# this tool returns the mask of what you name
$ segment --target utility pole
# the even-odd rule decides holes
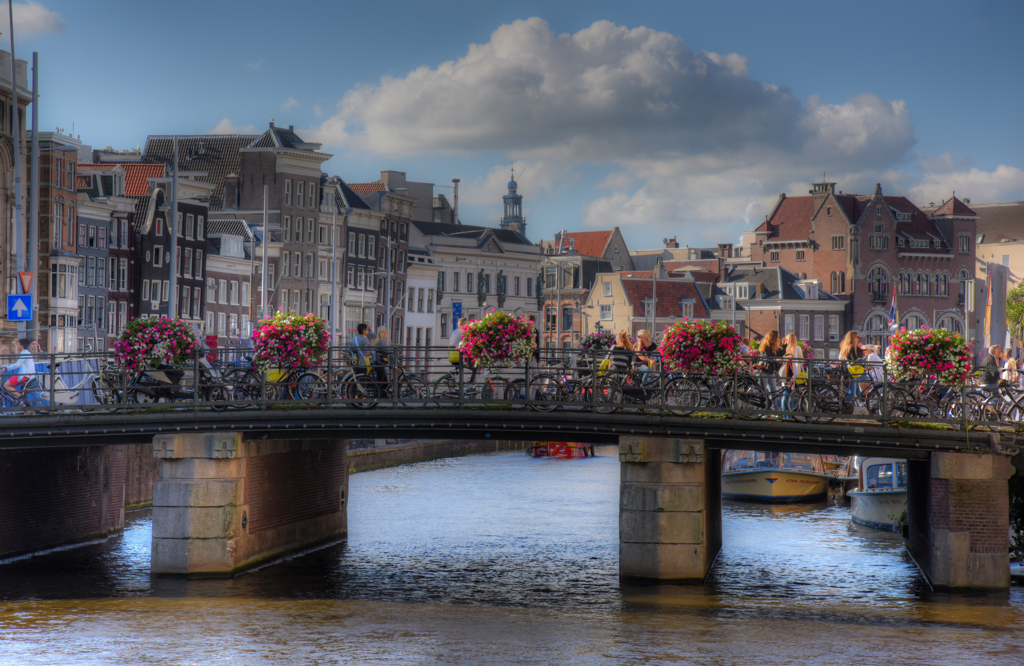
[[[268,305],[267,299],[268,291],[267,281],[268,261],[268,248],[270,237],[268,227],[268,185],[264,183],[263,227],[262,258],[262,269],[263,273],[261,303],[261,312],[260,319],[266,318]]]
[[[178,254],[177,249],[178,241],[177,184],[178,144],[176,135],[173,135],[173,158],[171,195],[172,199],[171,210],[172,218],[169,226],[171,233],[170,273],[168,307],[168,318],[177,319],[177,270],[178,264],[177,260]]]
[[[16,269],[13,273],[23,271],[25,264],[26,237],[21,198],[21,184],[20,161],[21,137],[18,113],[19,108],[16,69],[13,15],[13,0],[9,0],[9,9],[11,57],[12,116],[11,120],[13,139],[14,200],[15,198],[14,240],[16,248]],[[18,322],[19,337],[23,337],[26,330],[26,322]],[[14,289],[17,291],[18,280]]]
[[[33,56],[32,116],[33,140],[31,158],[31,170],[30,179],[31,183],[28,249],[29,257],[28,268],[33,275],[29,292],[32,300],[32,318],[29,324],[29,329],[38,333],[39,328],[39,311],[38,286],[40,280],[38,251],[39,247],[39,167],[40,151],[39,147],[38,100],[38,53],[34,51]]]

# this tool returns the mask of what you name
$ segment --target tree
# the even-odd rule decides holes
[[[1024,281],[1008,292],[1006,302],[1006,322],[1012,339],[1019,341],[1024,341]]]

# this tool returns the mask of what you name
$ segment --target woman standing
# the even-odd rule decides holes
[[[839,355],[839,360],[843,362],[843,367],[846,373],[849,384],[846,394],[846,399],[855,398],[859,392],[859,385],[856,379],[850,371],[850,366],[856,364],[860,359],[859,336],[856,331],[849,331],[844,337],[840,344]]]
[[[779,373],[786,383],[783,392],[784,396],[782,406],[784,410],[793,410],[796,406],[796,401],[789,397],[793,392],[798,377],[804,370],[804,353],[795,333],[788,333],[784,339],[785,349],[785,355]]]
[[[637,332],[637,339],[633,349],[637,354],[634,359],[639,371],[643,373],[650,373],[656,369],[656,359],[652,354],[657,351],[658,347],[651,339],[648,330],[642,329]],[[648,383],[656,380],[657,374],[645,374],[646,381],[643,383]]]
[[[390,364],[391,358],[391,351],[387,328],[381,327],[377,333],[376,339],[372,346],[374,347],[373,372],[376,381],[380,383],[386,394],[388,386],[387,368]]]
[[[762,380],[762,384],[772,398],[774,405],[777,388],[776,376],[780,369],[780,364],[778,360],[780,343],[779,342],[779,334],[777,330],[771,330],[761,342],[758,351],[761,358],[757,360],[755,367],[760,373]]]

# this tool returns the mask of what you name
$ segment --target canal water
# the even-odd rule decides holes
[[[698,586],[622,586],[617,577],[618,463],[614,447],[599,447],[596,459],[544,460],[506,452],[435,461],[354,475],[351,479],[348,540],[227,580],[152,579],[148,573],[151,520],[147,512],[130,513],[125,534],[103,542],[0,564],[0,664],[616,664],[1024,664],[1024,589],[990,597],[931,594],[904,551],[900,537],[851,525],[848,508],[829,504],[777,507],[727,502],[724,507],[724,547],[709,582]]]

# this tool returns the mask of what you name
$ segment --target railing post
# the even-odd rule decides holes
[[[736,366],[733,371],[732,392],[732,415],[735,419],[739,417],[738,398],[738,366]]]
[[[267,398],[266,381],[266,374],[257,364],[256,371],[259,375],[260,379],[260,396],[259,394],[260,411],[265,411],[266,409]]]
[[[201,351],[198,345],[194,351],[193,362],[193,409],[194,413],[198,411],[198,403],[199,383],[200,379],[199,372],[199,356]]]
[[[464,409],[464,376],[465,356],[460,353],[460,361],[457,367],[458,369],[458,389],[457,404],[459,409]]]
[[[888,426],[889,422],[888,413],[888,393],[890,384],[888,377],[887,368],[883,363],[882,371],[883,371],[882,380],[883,378],[882,392],[881,417],[883,426]]]
[[[329,409],[332,407],[333,389],[333,346],[329,345],[327,351],[326,389],[324,401],[325,403],[325,408]]]
[[[593,411],[597,412],[598,394],[598,387],[597,383],[598,379],[598,367],[597,354],[593,352],[593,356],[590,363],[591,377],[592,381],[591,390],[591,406]]]
[[[813,404],[814,400],[813,385],[811,376],[813,359],[805,359],[806,373],[806,388],[807,392],[806,413],[806,421],[810,422],[815,406]]]
[[[666,403],[665,388],[666,384],[665,377],[665,370],[663,358],[659,357],[655,357],[658,365],[659,381],[659,390],[660,396],[659,400],[660,406],[660,416],[664,418],[667,406]]]
[[[392,397],[392,404],[393,408],[397,408],[398,398],[398,390],[399,382],[397,369],[398,353],[398,347],[392,347],[392,353],[389,357],[388,362],[385,367],[386,380],[387,378],[387,370],[393,365],[395,369],[392,373],[391,381]]]
[[[50,389],[49,390],[50,395],[49,402],[49,406],[51,411],[55,408],[56,402],[55,380],[56,376],[55,369],[56,363],[55,354],[51,353],[50,357],[49,372]]]

